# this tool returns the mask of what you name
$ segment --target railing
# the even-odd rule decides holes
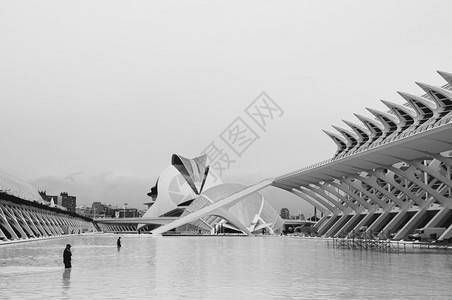
[[[410,250],[421,249],[451,250],[452,248],[449,243],[443,243],[439,242],[433,243],[428,242],[424,243],[407,242],[403,241],[397,241],[389,239],[355,238],[334,238],[330,241],[327,241],[327,246],[330,247],[330,245],[334,248],[339,248],[343,249],[356,250],[377,251],[384,252],[399,252],[401,251],[406,252]]]

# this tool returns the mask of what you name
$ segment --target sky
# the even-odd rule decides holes
[[[422,91],[414,82],[422,82],[440,86],[446,83],[436,71],[452,72],[451,1],[98,1],[45,1],[0,1],[0,125],[1,131],[0,170],[17,177],[52,195],[66,192],[77,197],[77,205],[90,205],[93,201],[142,209],[149,199],[146,195],[162,171],[170,164],[173,152],[188,158],[195,157],[213,143],[233,160],[221,174],[223,181],[250,185],[266,178],[274,178],[330,158],[335,154],[336,146],[322,130],[335,131],[332,125],[348,128],[341,120],[359,123],[354,113],[372,117],[365,107],[386,111],[380,100],[404,103],[396,90],[421,95]],[[261,191],[276,210],[286,207],[294,214],[300,211],[309,217],[314,209],[302,199],[274,187]],[[221,137],[238,120],[253,130],[255,139],[238,156]],[[256,104],[263,91],[280,110],[267,120],[264,130],[245,111]]]

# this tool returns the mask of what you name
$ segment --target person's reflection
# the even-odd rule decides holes
[[[69,268],[65,268],[63,273],[62,280],[62,286],[64,290],[68,290],[70,287],[70,282],[71,270],[73,270]]]

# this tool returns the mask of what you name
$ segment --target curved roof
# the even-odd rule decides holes
[[[9,195],[14,196],[23,200],[38,202],[44,205],[44,202],[37,189],[31,185],[11,175],[4,172],[0,171],[0,193],[4,193]]]

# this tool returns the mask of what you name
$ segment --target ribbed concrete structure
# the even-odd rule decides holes
[[[43,200],[36,189],[29,184],[15,177],[0,171],[0,244],[6,242],[33,238],[57,236],[65,234],[73,234],[85,231],[94,231],[95,227],[88,219],[76,215],[56,208],[50,207],[50,204]]]
[[[443,227],[448,229],[439,237],[440,240],[452,238],[451,190],[452,144],[452,75],[444,72],[438,72],[447,83],[441,87],[420,83],[416,83],[425,93],[421,96],[398,92],[406,103],[398,104],[387,101],[382,101],[388,108],[388,113],[369,108],[370,117],[355,114],[361,125],[348,121],[343,121],[350,129],[333,126],[338,133],[324,131],[337,144],[337,150],[333,158],[276,178],[271,185],[291,192],[314,206],[324,215],[315,226],[318,233],[326,237],[333,237],[346,234],[364,228],[369,233],[392,236],[396,239],[404,239],[417,228],[432,227]]]

